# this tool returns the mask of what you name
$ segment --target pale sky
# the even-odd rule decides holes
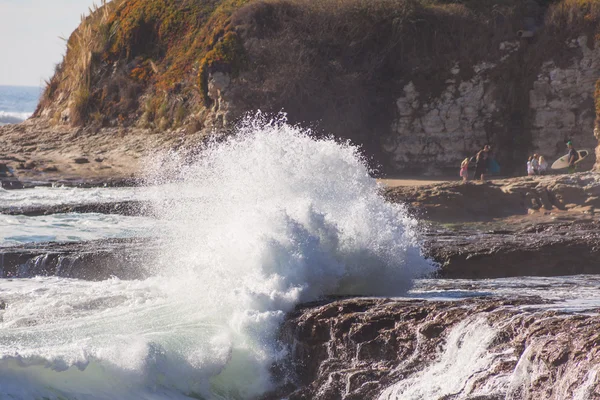
[[[58,37],[68,38],[80,22],[82,14],[89,14],[88,8],[95,3],[100,5],[100,0],[0,0],[0,85],[29,86],[44,86],[44,79],[49,79],[53,74],[55,65],[61,61],[66,49],[66,43]]]

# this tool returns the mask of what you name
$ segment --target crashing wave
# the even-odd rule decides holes
[[[30,117],[33,114],[29,112],[16,112],[0,111],[0,125],[12,124],[16,124],[24,121]]]

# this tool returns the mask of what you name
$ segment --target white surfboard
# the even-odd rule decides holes
[[[553,169],[560,169],[567,168],[569,164],[568,163],[568,154],[561,157],[554,162],[551,167]],[[584,150],[578,150],[579,158],[575,163],[576,164],[580,162],[586,157],[588,156],[589,152],[590,151]]]

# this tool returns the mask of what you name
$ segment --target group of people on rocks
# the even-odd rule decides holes
[[[548,168],[548,164],[542,155],[534,154],[528,158],[527,165],[527,175],[546,175]]]
[[[476,156],[470,158],[468,157],[462,161],[459,175],[465,182],[469,180],[469,164],[475,162],[475,168],[474,179],[484,181],[485,175],[491,172],[498,172],[498,166],[491,154],[491,146],[486,145],[478,152]],[[531,176],[536,175],[544,175],[548,173],[549,168],[549,164],[542,155],[534,154],[529,157],[527,163],[527,175]],[[577,166],[576,163],[580,157],[579,153],[575,149],[571,141],[567,141],[566,144],[569,151],[567,159],[568,165],[568,172],[571,173],[575,172]],[[495,165],[496,170],[492,170]]]
[[[490,170],[491,163],[494,161],[491,155],[491,148],[489,145],[485,145],[475,156],[470,158],[468,157],[463,160],[461,164],[460,175],[463,181],[467,181],[469,178],[468,167],[471,162],[475,162],[475,168],[474,179],[485,180],[485,176]]]

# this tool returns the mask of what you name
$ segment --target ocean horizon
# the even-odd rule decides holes
[[[31,116],[35,110],[42,92],[43,88],[35,86],[22,86],[0,85],[0,125],[14,124],[22,122]]]

